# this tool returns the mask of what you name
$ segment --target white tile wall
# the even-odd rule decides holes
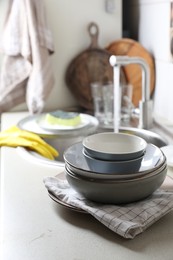
[[[172,0],[131,0],[131,9],[136,16],[131,20],[138,20],[137,26],[132,28],[135,28],[135,32],[138,36],[138,39],[141,44],[152,53],[155,59],[156,71],[156,81],[154,99],[154,109],[153,114],[155,118],[158,118],[168,124],[173,124],[173,84],[173,58],[170,47],[171,37],[173,37],[173,29],[171,23],[170,24],[171,8],[170,10]]]

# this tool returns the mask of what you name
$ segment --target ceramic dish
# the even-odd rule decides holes
[[[81,119],[81,123],[76,126],[72,126],[58,125],[54,125],[50,124],[45,120],[46,114],[45,114],[41,116],[37,119],[37,121],[38,125],[45,130],[52,131],[56,133],[60,131],[62,131],[75,130],[80,129],[87,126],[90,122],[86,116],[87,115],[81,114],[80,115]]]
[[[75,169],[75,172],[78,172],[79,175],[88,176],[93,176],[97,175],[99,179],[99,176],[99,175],[103,175],[100,178],[105,178],[107,174],[100,173],[100,171],[96,172],[92,171],[92,170],[88,164],[86,158],[83,154],[82,152],[83,148],[82,142],[81,142],[74,144],[65,150],[64,155],[64,159],[65,163],[66,163]],[[152,144],[148,144],[143,158],[139,169],[137,172],[133,173],[139,176],[140,176],[141,173],[149,171],[153,171],[160,167],[163,163],[165,159],[165,158],[162,152],[159,148]],[[126,174],[122,172],[121,175],[128,175]],[[117,173],[113,175],[116,177]],[[130,175],[133,174],[132,172]]]
[[[143,138],[136,136],[128,134],[118,133],[107,132],[103,133],[100,133],[88,136],[83,140],[83,144],[84,148],[89,156],[97,159],[106,160],[129,160],[134,159],[143,155],[147,146],[147,143]]]
[[[163,164],[161,167],[156,170],[155,170],[143,175],[143,176],[131,178],[123,179],[125,178],[117,179],[111,178],[111,175],[109,179],[98,179],[85,177],[79,176],[67,166],[65,164],[65,168],[63,168],[71,174],[75,176],[80,178],[81,179],[87,180],[92,182],[107,183],[111,182],[115,183],[119,183],[132,182],[137,181],[139,179],[149,178],[158,174],[167,167],[167,164]]]
[[[65,163],[65,165],[66,169],[73,173],[73,174],[78,176],[84,178],[92,180],[104,180],[102,181],[111,180],[131,180],[143,177],[147,175],[147,176],[151,176],[156,174],[160,171],[167,166],[166,161],[165,159],[162,164],[157,168],[154,169],[154,170],[139,172],[141,173],[127,174],[99,174],[92,172],[84,172],[80,171],[77,169],[73,167],[67,163]]]
[[[167,167],[163,169],[155,175],[151,176],[145,176],[137,179],[122,181],[110,180],[91,180],[77,176],[72,173],[66,169],[65,171],[67,180],[72,188],[85,197],[90,200],[101,203],[109,203],[116,204],[129,203],[144,199],[153,193],[157,189],[159,188],[165,179],[167,171]]]
[[[44,113],[42,114],[41,114],[29,116],[19,121],[17,125],[18,125],[19,128],[32,132],[33,132],[43,137],[53,137],[65,135],[71,135],[78,136],[80,130],[80,134],[81,133],[87,130],[89,135],[89,133],[93,133],[97,128],[99,123],[97,119],[94,117],[87,114],[81,114],[82,119],[83,121],[83,125],[82,123],[81,127],[70,129],[56,129],[58,130],[52,129],[43,129],[40,125],[44,118],[46,114]]]

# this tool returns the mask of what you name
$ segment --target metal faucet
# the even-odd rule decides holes
[[[115,70],[115,67],[119,66],[120,67],[124,65],[133,64],[138,64],[141,66],[142,72],[142,98],[139,102],[139,112],[140,110],[139,117],[139,128],[149,129],[152,128],[153,121],[152,114],[152,109],[153,103],[151,99],[150,98],[150,71],[149,66],[144,59],[143,59],[139,57],[119,56],[112,55],[109,61],[111,65]],[[115,85],[115,81],[114,83],[114,87],[116,87]]]

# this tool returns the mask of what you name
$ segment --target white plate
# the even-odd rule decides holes
[[[94,117],[90,115],[86,114],[81,114],[82,119],[83,121],[83,125],[79,128],[69,129],[63,130],[65,129],[55,130],[57,131],[46,130],[41,127],[40,126],[38,122],[39,122],[44,115],[45,117],[45,113],[42,114],[29,116],[19,121],[17,125],[18,125],[19,128],[32,132],[33,132],[43,137],[55,136],[62,135],[79,135],[79,130],[81,134],[81,132],[87,130],[89,133],[95,131],[97,128],[99,124],[98,120]]]
[[[56,125],[52,125],[46,122],[45,120],[46,114],[43,115],[37,119],[37,122],[39,126],[45,130],[52,131],[54,131],[56,133],[58,131],[74,130],[82,128],[87,126],[90,122],[90,118],[84,114],[80,114],[81,119],[81,123],[79,125],[75,126],[70,126]]]
[[[105,132],[103,133],[99,133],[85,137],[83,141],[83,145],[85,150],[90,157],[93,157],[97,159],[115,161],[120,160],[124,161],[125,160],[129,160],[139,158],[144,153],[147,146],[147,142],[142,138],[138,136],[122,133]]]
[[[165,155],[167,159],[167,165],[171,167],[173,167],[173,145],[166,145],[168,146],[161,147],[161,149]]]

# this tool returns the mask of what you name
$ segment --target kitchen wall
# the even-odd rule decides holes
[[[156,79],[155,87],[154,100],[154,105],[153,114],[155,119],[160,122],[164,122],[163,124],[169,125],[173,125],[173,104],[172,100],[173,94],[173,53],[171,53],[171,41],[172,43],[172,52],[173,50],[173,1],[171,0],[124,0],[126,6],[126,10],[128,10],[128,16],[124,17],[124,20],[126,17],[126,23],[124,23],[125,29],[129,28],[129,32],[130,37],[136,39],[151,53],[152,53],[155,59]]]
[[[63,107],[67,107],[75,105],[77,102],[67,88],[64,81],[64,75],[67,67],[72,58],[89,46],[90,40],[87,31],[87,25],[92,21],[96,22],[99,25],[100,29],[99,43],[101,47],[104,47],[111,42],[122,37],[122,0],[75,0],[71,1],[67,0],[44,0],[46,7],[48,23],[53,35],[55,49],[55,53],[52,57],[53,69],[56,80],[55,87],[49,97],[45,109],[50,110]],[[0,0],[0,37],[2,34],[2,26],[7,6],[7,0]],[[13,110],[21,110],[26,109],[26,105],[20,105]],[[105,8],[105,3],[107,3],[107,7],[110,7],[110,12],[107,12]],[[1,54],[0,61],[2,64],[2,56]]]

